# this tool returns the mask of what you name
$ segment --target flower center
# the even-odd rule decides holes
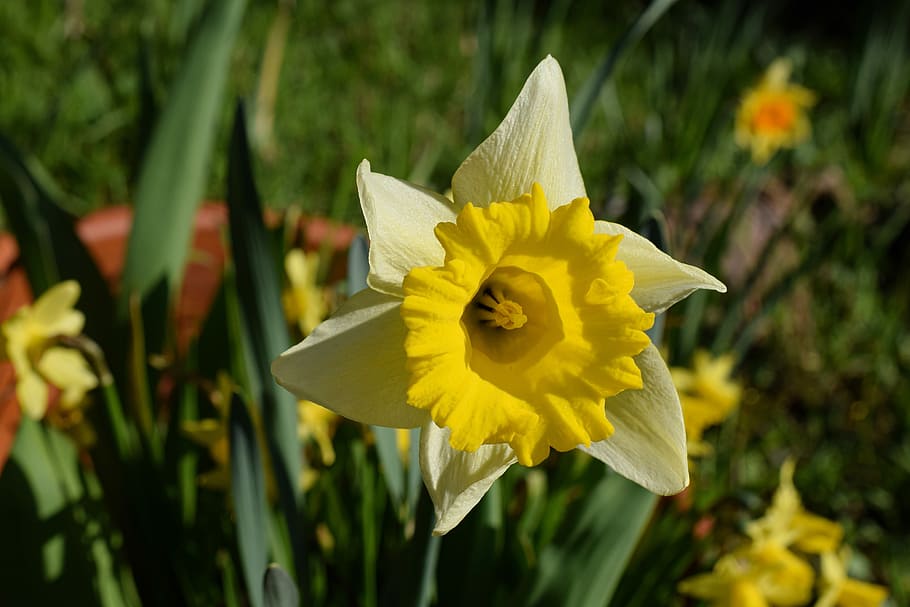
[[[470,365],[481,376],[492,378],[498,370],[494,363],[515,363],[520,360],[530,361],[533,357],[538,359],[545,348],[552,346],[562,335],[558,310],[546,283],[539,275],[513,266],[503,266],[493,270],[464,310],[460,320],[471,346]]]
[[[794,125],[796,118],[796,109],[793,102],[785,97],[775,97],[777,98],[766,99],[758,108],[752,120],[753,131],[759,133],[773,133],[789,131]]]
[[[404,344],[409,372],[408,405],[427,410],[436,424],[451,429],[451,447],[472,452],[483,444],[509,443],[521,464],[532,465],[545,459],[551,447],[564,451],[609,437],[614,431],[604,412],[604,399],[625,390],[641,387],[641,374],[633,360],[650,342],[644,332],[653,322],[653,315],[643,312],[629,295],[634,281],[631,272],[615,256],[621,237],[596,234],[587,199],[578,199],[551,212],[541,188],[535,184],[532,193],[510,202],[493,202],[483,209],[467,204],[454,223],[439,223],[435,232],[446,253],[444,266],[413,268],[404,280],[401,314],[408,331]]]
[[[510,330],[522,328],[527,322],[528,318],[524,313],[520,304],[508,298],[500,287],[485,287],[481,295],[472,301],[476,309],[476,316],[480,322],[490,327]]]

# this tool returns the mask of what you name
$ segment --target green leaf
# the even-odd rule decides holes
[[[75,217],[61,207],[58,201],[60,195],[56,186],[35,161],[22,155],[10,141],[0,134],[0,201],[20,250],[20,255],[33,292],[38,295],[63,279],[70,278],[77,280],[83,288],[79,308],[88,311],[85,331],[104,345],[109,345],[109,322],[112,304],[108,288],[87,250],[75,233]]]
[[[233,44],[241,23],[246,0],[218,0],[210,3],[178,74],[144,157],[136,192],[135,215],[122,280],[121,314],[126,315],[128,295],[137,291],[142,298],[163,281],[170,293],[175,293],[181,277],[192,230],[195,211],[204,191]]]
[[[263,603],[263,589],[261,577],[267,563],[268,530],[265,480],[260,450],[252,420],[245,404],[239,395],[234,394],[230,406],[229,423],[231,478],[231,491],[236,518],[238,544],[242,570],[253,607],[261,607]]]
[[[249,377],[258,379],[253,397],[261,406],[266,438],[278,487],[281,504],[288,526],[289,536],[296,545],[293,552],[298,561],[303,559],[302,533],[297,524],[297,505],[301,498],[299,482],[302,467],[301,452],[297,434],[297,402],[290,393],[278,387],[271,377],[270,362],[291,344],[280,299],[281,289],[274,256],[263,221],[263,212],[253,175],[243,106],[238,104],[230,146],[228,174],[228,203],[231,250],[236,270],[236,287],[248,351]]]
[[[21,257],[30,283],[35,293],[41,293],[60,280],[53,254],[54,248],[53,239],[48,225],[42,216],[42,194],[17,150],[5,137],[0,136],[0,200],[11,228],[18,241]]]
[[[264,589],[264,603],[265,607],[297,607],[299,604],[299,593],[291,577],[278,565],[272,564],[266,570],[263,583]]]
[[[560,535],[564,540],[547,547],[542,551],[537,572],[528,603],[534,605],[571,605],[581,607],[601,607],[608,604],[657,501],[657,496],[634,483],[614,473],[609,473],[587,496],[576,516],[568,516],[569,526]]]
[[[4,550],[0,550],[0,582],[4,604],[63,604],[77,598],[85,603],[108,607],[128,605],[118,572],[119,566],[110,543],[112,532],[100,507],[100,493],[92,473],[81,469],[77,450],[67,436],[25,417],[21,422],[13,450],[0,479],[0,537],[4,538]]]
[[[371,428],[376,441],[376,447],[380,465],[387,488],[396,508],[400,512],[405,502],[405,473],[398,449],[397,429],[377,426],[372,426]]]
[[[349,297],[362,290],[368,288],[367,279],[369,272],[368,243],[363,235],[358,234],[352,241],[348,252],[347,271],[346,282],[347,280],[347,294]]]

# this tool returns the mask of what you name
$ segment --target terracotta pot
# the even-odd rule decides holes
[[[228,229],[227,207],[222,202],[204,202],[197,211],[192,241],[176,310],[177,347],[182,351],[198,333],[220,286],[226,255],[223,239]],[[132,224],[133,210],[129,205],[118,205],[105,208],[81,218],[76,225],[77,234],[86,247],[112,292],[118,294],[120,277],[124,266],[127,241]],[[294,228],[293,241],[305,243],[306,250],[330,249],[332,253],[330,280],[336,280],[343,276],[346,266],[346,252],[357,231],[354,227],[315,217],[301,217]],[[19,253],[17,243],[9,234],[0,234],[0,323],[14,314],[16,310],[32,301],[32,294],[23,268],[17,264]],[[15,377],[11,363],[3,360],[0,364],[0,473],[9,455],[20,420],[20,408],[15,392]],[[282,214],[267,209],[265,220],[270,227],[277,227],[283,220]]]
[[[14,265],[19,253],[17,243],[9,234],[0,234],[0,323],[10,317],[17,309],[31,301],[31,294],[24,270]],[[11,361],[4,360],[0,362],[0,472],[8,457],[20,422],[21,412],[15,390],[15,375]]]

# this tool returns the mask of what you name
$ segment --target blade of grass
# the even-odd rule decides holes
[[[654,0],[628,28],[620,39],[611,49],[583,86],[579,94],[573,97],[570,112],[573,136],[577,139],[581,135],[589,120],[595,103],[604,85],[612,74],[619,59],[625,51],[635,45],[672,5],[675,4],[676,0]]]
[[[190,530],[195,524],[196,518],[198,490],[196,477],[197,473],[198,453],[196,449],[183,448],[177,462],[177,474],[180,503],[181,520],[184,527]],[[180,387],[180,398],[178,406],[178,423],[197,420],[199,416],[198,388],[193,382],[183,381]],[[196,369],[197,351],[194,343],[190,348],[187,358],[187,366],[191,371]]]

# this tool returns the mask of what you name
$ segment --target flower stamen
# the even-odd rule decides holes
[[[477,318],[486,325],[510,330],[522,328],[527,322],[528,318],[524,313],[521,305],[505,296],[502,290],[496,286],[483,291],[480,297],[476,299],[474,303],[478,307]]]

